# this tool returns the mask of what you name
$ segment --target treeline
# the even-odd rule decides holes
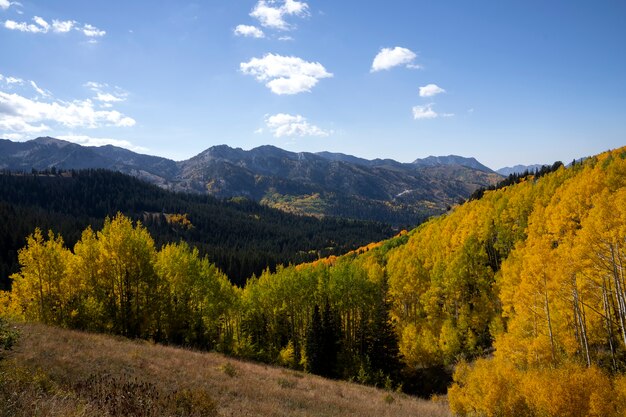
[[[273,271],[278,264],[307,262],[322,257],[344,253],[369,242],[386,238],[394,234],[389,226],[378,223],[332,218],[319,219],[288,214],[242,199],[224,201],[203,195],[172,193],[123,174],[101,170],[73,171],[51,170],[24,174],[4,172],[0,175],[0,288],[9,289],[9,275],[18,271],[17,250],[25,245],[25,237],[37,227],[43,230],[53,229],[62,235],[71,247],[79,240],[82,230],[89,226],[95,229],[102,227],[104,218],[121,212],[136,220],[141,220],[155,240],[157,247],[182,240],[197,248],[222,270],[235,283],[243,285],[246,279],[254,274],[258,275],[268,267]],[[186,215],[190,225],[177,222],[177,217],[171,215]]]
[[[159,251],[145,227],[120,214],[112,219],[106,219],[101,230],[86,229],[71,251],[67,248],[62,237],[50,231],[45,237],[39,229],[28,237],[26,247],[19,251],[20,272],[11,276],[13,283],[11,292],[2,293],[0,304],[8,315],[71,328],[110,333],[203,349],[213,349],[223,352],[311,371],[326,376],[390,386],[398,383],[400,367],[396,333],[390,320],[385,277],[378,271],[373,275],[348,257],[333,266],[324,262],[300,267],[278,267],[276,274],[267,271],[250,281],[243,290],[231,284],[225,275],[204,257],[185,243],[166,244]]]
[[[218,269],[185,243],[167,244],[158,251],[148,231],[140,224],[134,225],[130,219],[120,214],[114,218],[105,220],[102,229],[95,233],[89,226],[71,251],[66,247],[62,237],[50,231],[45,237],[39,229],[27,238],[27,246],[19,251],[20,272],[11,276],[13,283],[11,292],[5,292],[4,304],[10,306],[8,312],[32,320],[73,328],[117,334],[129,337],[149,339],[209,349],[234,338],[229,323],[234,315],[238,291]]]
[[[480,199],[484,195],[485,191],[492,191],[516,184],[532,176],[533,179],[536,180],[549,173],[554,172],[564,165],[560,160],[551,165],[544,165],[540,168],[533,170],[526,170],[520,173],[512,173],[506,178],[500,181],[496,184],[488,187],[481,187],[474,191],[469,197],[469,201]],[[571,166],[576,166],[576,160],[574,159]]]

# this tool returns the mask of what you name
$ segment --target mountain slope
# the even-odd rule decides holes
[[[391,160],[366,160],[348,155],[328,153],[293,153],[271,146],[262,146],[248,151],[223,145],[212,147],[187,160],[176,162],[162,158],[138,154],[127,150],[111,146],[89,148],[51,138],[39,138],[28,142],[18,143],[5,140],[0,141],[0,169],[29,171],[33,168],[41,170],[53,167],[67,169],[104,168],[128,173],[174,191],[190,191],[209,194],[221,198],[246,197],[277,208],[302,214],[328,215],[389,222],[398,225],[415,224],[432,215],[443,213],[447,207],[467,197],[477,188],[492,185],[500,179],[498,175],[471,158],[446,157],[422,163],[404,164]]]
[[[616,307],[624,295],[622,284],[626,254],[622,247],[626,234],[626,147],[587,160],[574,166],[560,168],[539,178],[528,177],[519,183],[484,193],[483,197],[456,207],[447,215],[432,219],[405,235],[365,247],[344,256],[278,270],[246,285],[245,294],[264,294],[263,304],[248,307],[253,311],[269,304],[299,311],[312,311],[316,300],[329,299],[342,318],[343,343],[358,352],[359,346],[354,347],[355,329],[365,322],[375,302],[369,296],[368,288],[382,281],[388,286],[390,309],[407,374],[412,371],[455,364],[461,358],[470,359],[490,354],[496,348],[523,370],[530,364],[547,367],[567,361],[595,364],[613,372],[626,364],[625,341],[621,336],[626,318],[626,312]],[[278,330],[265,337],[269,340],[280,340],[280,336],[291,337],[292,346],[302,346],[307,338],[305,332],[294,335]],[[294,282],[301,287],[286,296],[276,288],[293,288]],[[590,332],[585,343],[580,325]],[[278,320],[281,313],[275,313],[264,320]]]

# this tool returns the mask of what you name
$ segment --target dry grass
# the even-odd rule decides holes
[[[378,416],[420,416],[447,417],[451,416],[445,402],[433,402],[350,383],[333,381],[284,369],[235,360],[218,354],[197,352],[108,336],[71,331],[34,324],[20,325],[21,337],[13,352],[1,364],[0,370],[11,383],[2,387],[0,374],[0,401],[5,401],[4,415],[17,415],[16,410],[21,410],[21,415],[62,416],[84,416],[119,415],[119,396],[124,396],[136,413],[127,415],[170,415],[183,416],[206,415],[233,416]]]

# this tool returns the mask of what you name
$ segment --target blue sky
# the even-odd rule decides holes
[[[471,155],[493,168],[516,164],[547,163],[583,156],[626,145],[626,1],[443,1],[391,0],[374,2],[325,0],[117,1],[26,1],[0,0],[0,137],[21,140],[48,135],[86,144],[112,144],[181,161],[219,143],[249,149],[267,143],[294,151],[334,151],[370,158],[391,158],[404,162],[431,155]]]

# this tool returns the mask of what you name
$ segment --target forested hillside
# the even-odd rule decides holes
[[[567,168],[562,166],[538,179],[530,175],[517,184],[494,190],[406,233],[341,256],[265,272],[241,289],[232,287],[223,275],[183,243],[156,250],[148,232],[120,216],[106,222],[101,232],[86,231],[72,251],[66,249],[58,236],[34,234],[20,253],[21,271],[15,277],[13,293],[4,295],[10,313],[45,322],[211,348],[329,376],[388,386],[400,384],[409,392],[432,393],[438,385],[424,386],[424,374],[456,366],[455,381],[448,395],[454,412],[464,415],[522,415],[535,416],[622,415],[626,409],[626,298],[624,275],[626,232],[626,147],[593,157]]]
[[[8,276],[18,270],[17,250],[25,245],[25,237],[38,227],[45,231],[51,228],[62,235],[69,246],[73,246],[79,239],[83,229],[90,225],[95,229],[100,228],[106,216],[113,216],[119,211],[143,223],[150,232],[157,246],[182,240],[197,248],[229,276],[232,281],[241,285],[254,273],[258,274],[268,267],[273,270],[277,264],[298,263],[312,260],[332,254],[340,254],[371,241],[386,238],[393,234],[391,228],[382,224],[329,218],[321,219],[287,214],[244,199],[224,201],[208,196],[170,192],[123,174],[104,170],[93,170],[66,172],[50,170],[34,175],[0,174],[0,288],[8,288]]]
[[[169,190],[205,194],[220,198],[244,197],[284,211],[315,216],[332,216],[388,223],[398,227],[418,225],[430,216],[444,213],[447,207],[467,197],[478,188],[495,184],[502,177],[474,159],[455,156],[431,157],[406,164],[388,159],[367,160],[348,155],[327,153],[291,152],[269,145],[246,150],[225,145],[214,146],[187,160],[176,162],[168,159],[136,153],[129,150],[109,145],[89,147],[49,137],[42,137],[21,143],[0,139],[0,168],[16,172],[59,169],[106,169],[131,175]]]

